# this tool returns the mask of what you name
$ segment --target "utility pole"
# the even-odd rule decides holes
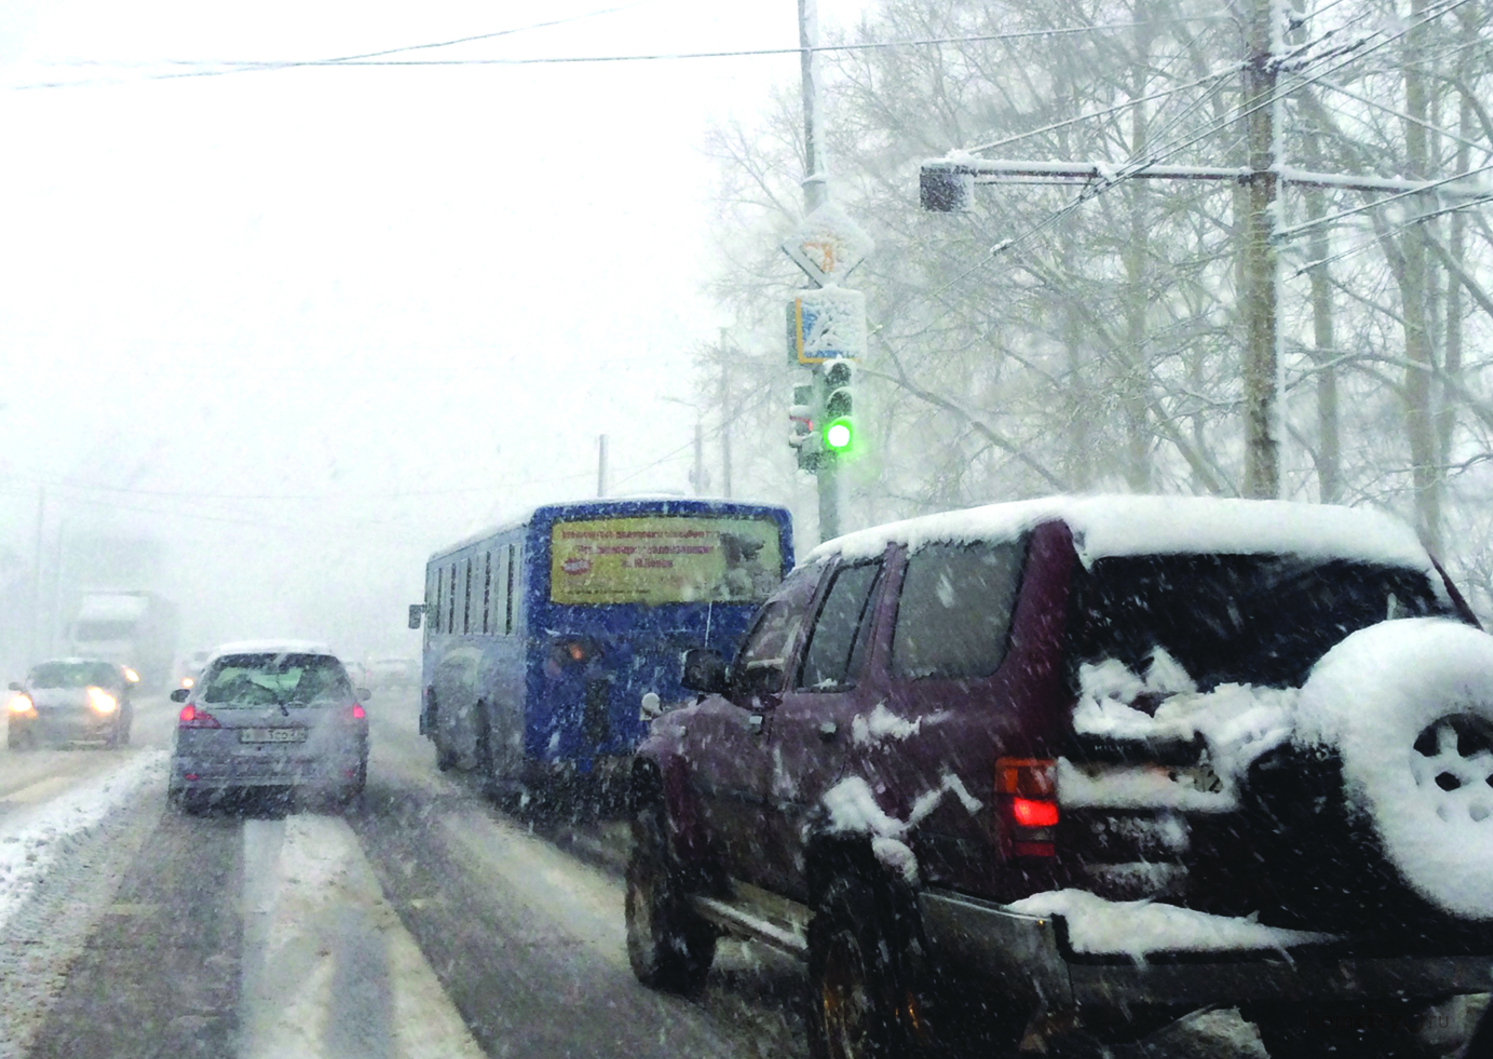
[[[691,477],[696,496],[705,496],[705,480],[703,426],[701,414],[697,411],[694,433],[694,465]]]
[[[46,495],[44,486],[38,488],[38,497],[34,547],[34,561],[32,575],[30,616],[30,630],[28,638],[28,657],[26,663],[28,667],[37,660],[39,648],[40,628],[42,623],[41,602],[43,551],[43,542],[46,506]]]
[[[1281,380],[1277,307],[1280,282],[1277,248],[1281,242],[1306,231],[1315,231],[1332,218],[1319,218],[1286,230],[1277,223],[1277,196],[1282,186],[1404,194],[1434,190],[1449,197],[1476,199],[1485,194],[1469,187],[1446,186],[1455,178],[1436,180],[1368,177],[1297,170],[1282,163],[1279,146],[1283,122],[1283,100],[1278,92],[1278,56],[1284,53],[1284,12],[1277,0],[1254,0],[1243,77],[1243,102],[1247,123],[1248,164],[1241,167],[1178,166],[1139,162],[1132,167],[1093,162],[1016,160],[940,159],[923,162],[920,173],[920,197],[923,208],[940,213],[968,209],[975,183],[1056,183],[1069,180],[1102,188],[1123,179],[1162,179],[1230,181],[1247,185],[1248,214],[1242,220],[1243,310],[1246,340],[1242,369],[1244,400],[1245,462],[1242,492],[1248,498],[1274,498],[1280,495],[1280,402]]]
[[[1244,226],[1245,316],[1246,344],[1243,369],[1245,452],[1242,494],[1247,498],[1278,498],[1280,490],[1280,440],[1277,422],[1279,411],[1278,258],[1275,241],[1278,180],[1276,168],[1278,140],[1276,88],[1278,80],[1277,55],[1283,53],[1282,31],[1275,0],[1255,0],[1249,31],[1249,53],[1244,68],[1243,104],[1247,108],[1248,180],[1248,216]]]
[[[728,499],[732,498],[732,466],[731,435],[732,413],[730,395],[729,358],[728,353],[727,330],[723,327],[720,332],[720,367],[718,400],[721,418],[722,497]]]
[[[828,202],[827,178],[820,155],[817,119],[818,86],[816,49],[818,44],[817,0],[798,0],[806,175],[802,183],[805,215],[810,215]],[[833,455],[820,462],[816,472],[820,540],[824,542],[840,534],[841,483],[840,469]]]
[[[598,461],[597,498],[606,498],[607,480],[607,435],[601,434],[598,440]]]

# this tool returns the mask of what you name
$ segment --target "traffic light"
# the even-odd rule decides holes
[[[973,196],[974,174],[963,170],[955,163],[936,161],[923,163],[920,170],[920,204],[923,210],[935,212],[957,212],[969,210]]]
[[[853,402],[854,367],[852,360],[838,359],[823,364],[824,394],[824,408],[822,420],[821,436],[824,451],[834,454],[848,454],[854,447],[856,441]]]
[[[813,472],[817,469],[822,452],[820,440],[815,430],[815,423],[822,418],[818,403],[818,388],[812,382],[794,385],[789,411],[790,429],[788,444],[796,450],[799,469]]]

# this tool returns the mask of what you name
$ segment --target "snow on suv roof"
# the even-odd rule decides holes
[[[1281,554],[1326,559],[1337,558],[1431,571],[1434,564],[1409,526],[1393,516],[1375,510],[1282,501],[1187,497],[1110,495],[1083,497],[1058,497],[999,504],[919,517],[858,531],[821,544],[804,559],[807,564],[837,554],[850,558],[877,557],[893,541],[915,548],[930,542],[965,542],[1010,536],[1049,521],[1064,521],[1071,529],[1079,558],[1086,567],[1107,556],[1166,554]]]

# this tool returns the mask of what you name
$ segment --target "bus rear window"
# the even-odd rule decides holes
[[[781,581],[782,560],[778,525],[770,519],[670,516],[647,516],[556,522],[551,531],[550,598],[553,603],[570,605],[657,604],[705,601],[753,603],[765,600]]]

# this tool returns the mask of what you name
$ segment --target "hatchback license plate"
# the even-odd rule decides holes
[[[306,741],[306,730],[302,728],[248,728],[240,730],[240,741],[244,743],[288,743]]]

